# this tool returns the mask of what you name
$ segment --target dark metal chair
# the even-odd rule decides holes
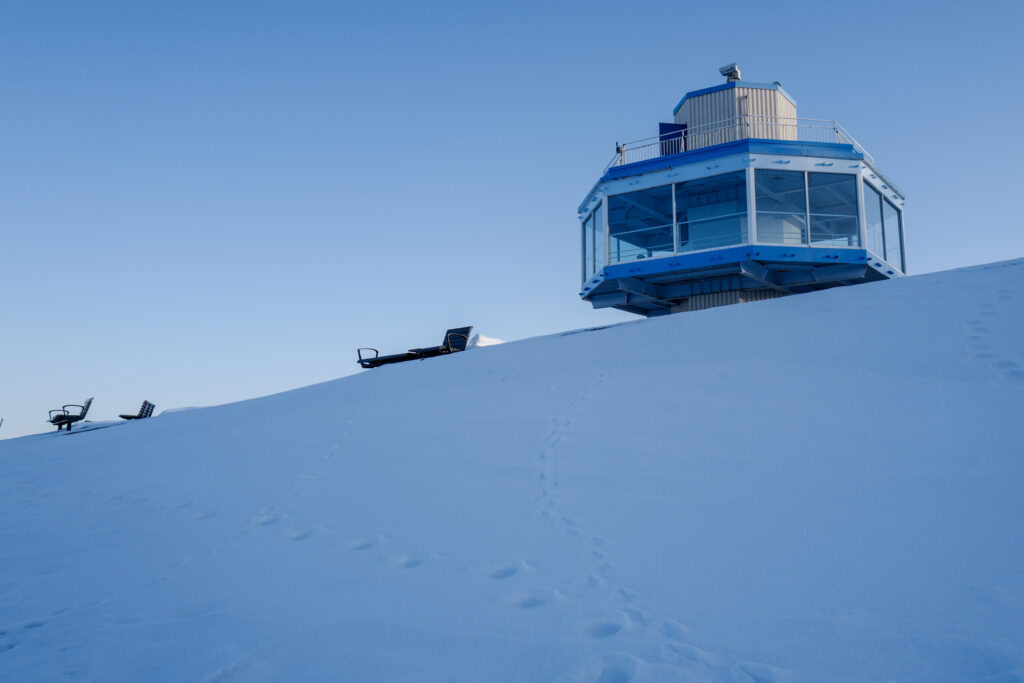
[[[84,419],[93,401],[91,396],[83,405],[75,404],[66,404],[60,409],[49,410],[49,415],[48,422],[56,426],[58,431],[65,427],[69,433],[73,423]],[[67,410],[72,407],[76,407],[80,409],[79,413],[73,414]]]
[[[150,417],[156,406],[147,400],[144,400],[137,415],[131,415],[121,414],[119,417],[126,420],[143,419]]]
[[[363,368],[373,368],[384,365],[439,356],[464,351],[467,347],[472,326],[449,329],[445,334],[442,345],[434,347],[419,348],[411,349],[405,353],[386,356],[380,356],[377,348],[367,347],[362,347],[357,350],[358,362]],[[363,351],[372,351],[376,354],[372,357],[363,356]]]

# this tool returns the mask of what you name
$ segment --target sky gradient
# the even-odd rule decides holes
[[[95,396],[94,420],[136,410],[145,397],[162,409],[227,402],[280,391],[356,372],[355,347],[371,345],[386,353],[439,343],[445,328],[470,324],[486,335],[509,340],[633,318],[612,310],[595,311],[579,300],[579,229],[575,211],[620,142],[654,135],[684,92],[720,83],[718,66],[736,60],[748,81],[780,81],[797,102],[799,116],[839,120],[877,159],[879,167],[906,193],[907,265],[912,274],[1024,256],[1017,201],[1020,92],[1024,61],[1016,34],[1024,19],[1020,3],[972,3],[971,12],[924,3],[737,3],[728,9],[672,3],[422,3],[262,2],[98,3],[1,1],[0,6],[0,392],[1,439],[46,430],[46,410]]]

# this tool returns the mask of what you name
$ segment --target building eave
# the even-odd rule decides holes
[[[763,83],[744,81],[740,81],[733,81],[686,93],[673,110],[673,116],[677,113],[685,101],[689,98],[738,87],[757,89],[774,90],[779,92],[796,107],[797,103],[781,85],[777,83]]]
[[[599,182],[648,173],[675,167],[709,160],[740,153],[803,156],[844,159],[863,161],[865,156],[849,144],[774,140],[766,139],[749,138],[722,144],[619,166],[610,167],[601,178]]]

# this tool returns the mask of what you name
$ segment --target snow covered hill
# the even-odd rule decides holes
[[[0,680],[205,681],[629,681],[1024,681],[1024,259],[980,267],[711,310],[481,348],[441,358],[392,366],[282,394],[70,435],[51,433],[0,442]]]

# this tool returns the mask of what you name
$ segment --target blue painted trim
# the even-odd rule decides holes
[[[605,279],[611,279],[677,272],[683,270],[737,263],[750,260],[786,263],[821,264],[830,263],[864,263],[867,259],[866,249],[830,249],[826,247],[754,245],[741,245],[714,250],[654,259],[647,259],[608,266],[604,268]]]
[[[798,106],[796,102],[780,85],[773,83],[768,84],[764,83],[741,81],[733,81],[686,93],[673,110],[673,115],[675,115],[681,107],[684,102],[689,98],[738,87],[757,89],[774,90],[779,92],[791,102],[794,106]]]
[[[871,265],[880,261],[864,249],[813,247],[802,245],[739,245],[715,250],[651,259],[647,259],[606,266],[602,270],[600,274],[589,280],[580,295],[585,301],[597,294],[605,294],[618,291],[615,281],[619,278],[643,278],[693,271],[694,279],[702,279],[707,277],[706,269],[734,266],[749,260],[771,263],[789,263],[805,265],[862,264]],[[875,268],[884,275],[887,268]],[[733,277],[732,273],[721,277]]]
[[[869,161],[865,160],[864,163],[871,171],[877,175],[879,180],[884,184],[889,186],[889,190],[883,190],[880,186],[875,188],[886,197],[891,197],[892,194],[897,194],[899,197],[899,201],[904,202],[906,201],[906,196],[900,188],[898,187],[881,172],[876,166],[872,165]]]
[[[603,269],[605,278],[611,280],[628,277],[640,277],[727,264],[750,260],[755,249],[752,245],[742,245],[731,247],[691,254],[681,254],[676,256],[641,260],[607,266]]]
[[[861,161],[865,157],[850,144],[786,141],[749,138],[719,145],[624,165],[611,167],[598,182],[638,175],[736,154],[765,154],[830,158],[854,160]]]

